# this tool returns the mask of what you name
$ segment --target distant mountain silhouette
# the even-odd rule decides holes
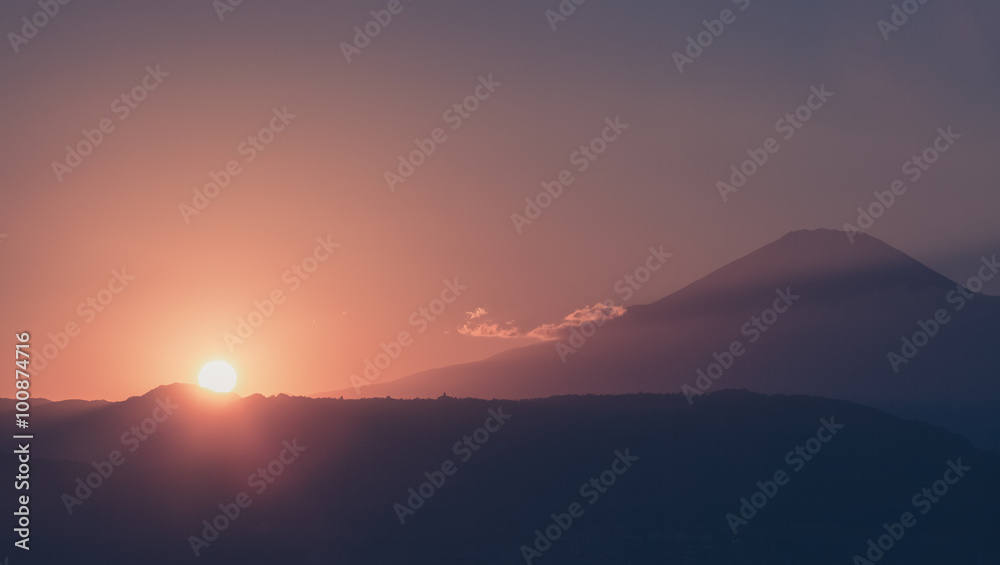
[[[625,315],[606,323],[563,363],[553,341],[511,350],[484,360],[427,371],[361,389],[364,396],[405,398],[435,397],[445,390],[451,395],[485,398],[537,398],[563,394],[622,394],[642,392],[681,392],[683,384],[696,388],[697,370],[707,371],[717,352],[723,359],[733,340],[740,340],[745,352],[716,380],[704,376],[711,389],[743,388],[766,393],[808,394],[854,401],[949,428],[973,440],[978,445],[1000,450],[1000,423],[995,414],[1000,402],[1000,342],[1000,298],[977,295],[956,312],[955,283],[876,238],[860,234],[852,245],[844,232],[833,230],[795,231],[652,304],[630,307]],[[931,320],[940,308],[951,317],[913,358],[893,368],[886,355],[891,351],[901,355],[902,337],[913,338],[920,321]],[[800,297],[766,330],[741,331],[754,315],[758,317],[778,299],[778,291]],[[358,396],[353,389],[335,391],[329,396]]]
[[[814,565],[849,563],[907,511],[918,521],[886,553],[885,564],[1000,563],[995,537],[1000,520],[993,506],[1000,497],[1000,455],[977,450],[953,433],[847,402],[802,396],[768,396],[742,391],[724,391],[702,396],[693,408],[682,395],[583,396],[514,401],[443,398],[432,400],[351,400],[217,395],[179,383],[52,422],[40,416],[32,421],[32,563],[123,564],[239,563],[244,564],[508,564],[525,562],[520,546],[535,546],[536,537],[577,502],[583,510],[533,564],[677,563],[698,564],[799,563]],[[196,559],[189,540],[243,492],[251,500]],[[942,477],[951,463],[971,468],[923,515],[913,496]],[[124,460],[68,514],[64,495],[84,494],[76,479],[92,480],[114,449],[125,451]],[[124,448],[122,433],[154,416],[161,420],[133,453]],[[424,482],[444,479],[412,514],[398,511]],[[727,514],[739,515],[743,497],[760,505],[734,535]],[[260,468],[276,473],[261,493],[248,485]],[[811,441],[818,450],[806,461],[792,452]],[[477,451],[455,451],[465,435],[476,438]],[[603,476],[611,486],[581,490],[583,484]],[[455,465],[450,476],[434,475],[447,459]],[[791,478],[786,485],[768,485],[780,470]],[[9,449],[0,457],[9,470],[16,465]]]

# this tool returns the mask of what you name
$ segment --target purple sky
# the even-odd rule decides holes
[[[4,79],[0,215],[1,321],[6,335],[30,330],[36,352],[64,345],[33,380],[33,394],[53,398],[123,398],[172,381],[193,381],[204,362],[222,358],[238,369],[238,392],[306,394],[342,388],[389,342],[409,341],[380,378],[391,380],[422,369],[480,358],[535,339],[464,335],[530,332],[611,297],[623,306],[653,301],[794,229],[839,228],[903,183],[868,232],[956,280],[970,276],[983,256],[1000,252],[998,205],[1000,7],[993,1],[929,1],[892,30],[893,3],[850,1],[827,5],[787,1],[654,2],[591,0],[560,18],[558,0],[502,2],[373,1],[269,3],[247,0],[220,16],[211,3],[70,2],[48,17],[34,1],[5,2],[0,13],[8,44],[0,55]],[[672,257],[626,299],[616,286],[660,247]],[[239,344],[231,338],[255,309],[262,322]],[[735,168],[753,172],[739,190],[719,189]],[[212,199],[195,195],[214,178],[225,184]],[[548,207],[527,211],[526,197]]]

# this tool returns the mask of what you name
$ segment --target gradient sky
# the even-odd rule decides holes
[[[6,335],[31,330],[36,353],[71,321],[81,330],[33,380],[32,394],[49,398],[123,398],[174,381],[192,382],[205,361],[224,358],[239,371],[238,394],[307,394],[347,387],[385,342],[408,330],[414,339],[380,379],[393,379],[423,369],[477,359],[532,340],[473,337],[457,331],[466,321],[525,331],[615,295],[614,283],[645,261],[650,245],[674,254],[629,303],[653,301],[794,229],[839,228],[899,177],[903,163],[932,144],[938,128],[950,126],[962,137],[868,232],[953,278],[965,280],[983,256],[1000,252],[1000,224],[997,220],[1000,132],[1000,6],[987,0],[930,1],[885,41],[876,22],[891,15],[893,2],[694,1],[658,2],[590,0],[552,29],[544,11],[558,9],[559,1],[457,2],[401,0],[403,9],[349,64],[340,47],[388,1],[242,3],[220,19],[211,1],[196,2],[70,2],[26,43],[0,48],[3,168],[0,201],[0,322]],[[723,201],[715,185],[775,132],[775,121],[798,108],[820,84],[835,93],[738,193]],[[570,164],[571,155],[617,116],[629,128],[520,235],[510,217]],[[448,137],[407,181],[390,190],[383,175],[437,127]],[[726,8],[737,18],[681,74],[671,56]],[[232,353],[222,337],[277,288],[287,299]],[[107,117],[115,128],[61,183],[51,166]],[[205,209],[185,221],[179,208],[233,159],[242,169]],[[468,288],[421,334],[409,321],[455,278]],[[282,274],[312,254],[319,236],[341,245],[295,291]],[[250,163],[239,144],[269,124],[275,107],[296,115]],[[491,75],[499,85],[456,130],[444,113]],[[77,310],[123,268],[134,279],[93,319]],[[126,116],[113,101],[142,82],[149,65],[169,74]],[[39,6],[19,0],[0,5],[2,30],[17,33]]]

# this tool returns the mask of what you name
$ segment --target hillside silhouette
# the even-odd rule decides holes
[[[417,400],[373,399],[352,400],[216,395],[190,385],[175,384],[57,421],[35,419],[32,558],[47,563],[298,563],[525,563],[521,550],[574,502],[585,509],[534,563],[810,563],[848,563],[904,512],[915,512],[918,522],[887,552],[883,564],[996,563],[1000,557],[993,538],[1000,521],[992,507],[1000,494],[996,481],[1000,458],[947,431],[848,402],[805,396],[768,396],[739,390],[706,394],[692,407],[682,395],[569,396],[530,400],[435,399]],[[188,540],[243,491],[253,500],[196,558]],[[69,515],[64,498],[116,448],[124,452],[124,462]],[[972,469],[924,516],[910,500],[959,460]],[[791,478],[734,534],[726,517],[783,469]],[[401,524],[398,507],[449,459],[455,471]],[[591,505],[580,486],[610,469],[624,453],[635,459]],[[301,449],[259,494],[248,480],[291,444]],[[826,421],[839,428],[797,472],[787,454],[817,436]],[[128,452],[119,436],[154,413],[163,419],[134,452]],[[466,458],[454,445],[484,426],[495,430]],[[502,426],[486,420],[499,412]],[[59,409],[59,401],[38,409]],[[162,405],[173,406],[165,419]]]

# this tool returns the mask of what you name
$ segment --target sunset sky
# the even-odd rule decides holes
[[[610,297],[623,306],[654,301],[795,229],[841,228],[900,178],[908,188],[867,231],[950,277],[965,280],[984,256],[999,253],[1000,111],[1000,7],[988,0],[929,1],[894,31],[880,30],[879,19],[891,21],[893,2],[852,0],[821,7],[809,2],[746,0],[655,2],[590,0],[560,21],[545,12],[560,9],[558,0],[497,2],[371,1],[269,3],[247,0],[220,15],[218,2],[69,2],[24,42],[12,39],[40,9],[38,3],[21,0],[0,4],[3,127],[0,175],[0,324],[5,335],[30,330],[35,354],[54,339],[66,346],[31,380],[34,397],[120,400],[169,382],[196,382],[199,367],[212,360],[227,360],[238,372],[237,394],[309,394],[345,388],[375,355],[406,330],[412,339],[379,379],[476,359],[535,341],[525,334]],[[770,138],[777,140],[764,165],[738,190],[723,197],[716,186]],[[614,285],[646,261],[652,247],[672,255],[627,301]],[[573,180],[530,224],[511,219],[566,169]],[[680,71],[675,54],[722,17],[732,21]],[[345,48],[387,5],[401,8],[365,47]],[[435,149],[400,183],[385,174],[400,174],[400,158],[430,143]],[[268,315],[241,344],[226,339],[258,306]],[[936,144],[947,149],[926,169],[906,162]],[[811,103],[809,120],[783,131],[780,119]],[[87,146],[87,138],[101,142],[75,166],[66,146]],[[195,197],[215,177],[229,180],[213,198]],[[591,161],[580,146],[606,148]],[[68,323],[80,330],[62,341]]]

